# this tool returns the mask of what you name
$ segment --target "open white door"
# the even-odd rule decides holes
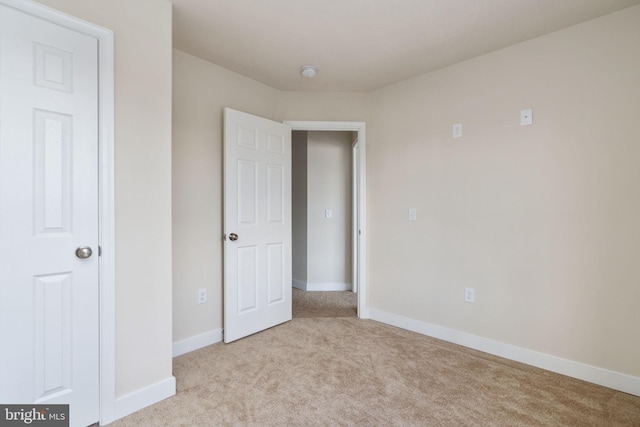
[[[292,319],[291,287],[291,128],[287,125],[226,108],[224,116],[224,251],[224,342],[228,343]]]
[[[95,38],[0,4],[0,400],[2,404],[43,405],[70,404],[70,426],[86,426],[99,421],[99,341],[98,104],[98,42]]]

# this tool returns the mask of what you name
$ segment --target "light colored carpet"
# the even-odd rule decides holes
[[[320,292],[312,291],[304,291],[294,288],[292,290],[292,314],[293,318],[328,317],[357,317],[357,294],[349,291],[324,291]]]
[[[368,320],[323,317],[319,318],[300,318],[227,345],[219,343],[174,359],[174,373],[177,379],[177,395],[116,422],[111,426],[410,426],[640,426],[640,398],[510,361]]]

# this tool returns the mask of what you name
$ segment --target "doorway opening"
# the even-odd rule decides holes
[[[364,122],[303,122],[285,121],[292,128],[293,164],[294,173],[293,190],[293,286],[298,289],[314,291],[329,291],[336,295],[326,294],[321,298],[315,297],[308,300],[334,301],[342,307],[334,307],[338,313],[347,313],[351,291],[356,294],[358,318],[369,318],[366,302],[365,206],[365,173],[366,145],[365,126]],[[308,164],[309,170],[303,170],[302,179],[295,180],[296,168],[306,169]]]

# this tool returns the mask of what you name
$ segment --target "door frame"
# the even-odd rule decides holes
[[[0,0],[2,4],[28,14],[95,38],[98,42],[98,164],[99,176],[98,180],[99,228],[99,276],[98,280],[99,292],[99,397],[99,424],[107,424],[117,419],[115,411],[115,287],[115,208],[114,157],[114,35],[112,31],[35,2],[22,0]]]
[[[358,257],[360,250],[360,227],[359,208],[360,208],[358,200],[359,194],[361,193],[360,186],[361,181],[359,177],[360,164],[359,153],[359,141],[357,135],[352,142],[351,152],[352,154],[352,171],[351,176],[352,198],[351,202],[352,210],[352,281],[352,291],[358,293],[359,277],[359,268],[355,268],[359,263]]]
[[[366,263],[366,166],[366,122],[318,121],[289,121],[285,120],[284,123],[289,125],[293,131],[352,131],[357,133],[357,140],[359,146],[357,162],[359,167],[356,176],[356,184],[359,189],[356,202],[358,207],[359,217],[357,221],[359,224],[358,230],[360,234],[359,239],[359,246],[357,241],[352,243],[352,253],[354,258],[357,259],[357,265],[353,265],[352,268],[357,271],[358,283],[353,285],[357,287],[358,313],[358,318],[367,319],[370,317],[366,291],[367,268]]]

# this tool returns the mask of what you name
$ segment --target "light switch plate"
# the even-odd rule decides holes
[[[329,219],[332,218],[332,209],[325,209],[325,218]]]
[[[453,138],[460,138],[462,135],[462,124],[460,123],[458,123],[453,125]]]
[[[476,302],[475,301],[475,290],[472,288],[465,288],[464,297],[465,302],[472,303]]]
[[[408,213],[408,220],[411,221],[416,221],[417,219],[417,210],[414,208],[409,208]]]

